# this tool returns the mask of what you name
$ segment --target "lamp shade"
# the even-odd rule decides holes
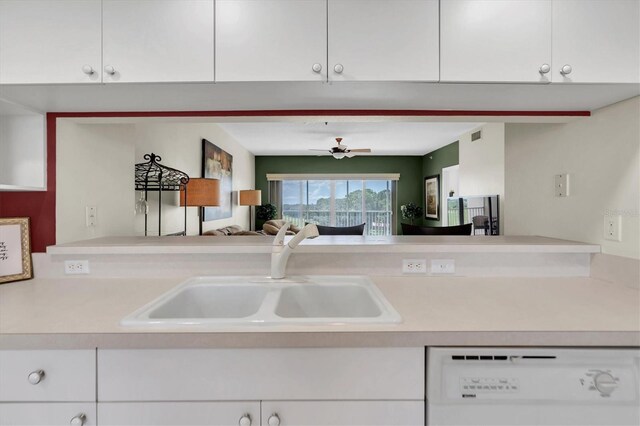
[[[220,206],[220,182],[218,179],[196,178],[190,178],[186,187],[186,198],[184,189],[180,191],[180,206],[196,206],[200,207],[209,206]]]
[[[246,206],[254,206],[261,205],[261,190],[239,190],[239,205]]]

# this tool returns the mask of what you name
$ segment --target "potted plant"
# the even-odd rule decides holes
[[[414,219],[422,218],[423,211],[422,207],[419,206],[411,202],[401,206],[402,219],[406,220],[410,220],[411,225],[415,224],[414,223]]]
[[[277,210],[275,205],[269,203],[262,205],[256,207],[256,230],[262,230],[263,225],[266,221],[275,219],[277,215]]]

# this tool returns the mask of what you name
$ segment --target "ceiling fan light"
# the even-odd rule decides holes
[[[345,153],[341,152],[334,152],[333,155],[334,158],[337,159],[343,159],[346,155]]]

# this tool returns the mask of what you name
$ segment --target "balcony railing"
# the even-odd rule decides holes
[[[392,212],[388,211],[366,211],[364,221],[362,212],[357,211],[351,212],[335,212],[335,224],[331,224],[331,211],[306,211],[301,218],[299,210],[283,210],[283,219],[289,221],[297,226],[303,226],[307,223],[315,223],[320,225],[342,227],[354,226],[359,225],[365,222],[365,235],[373,236],[388,235],[392,235]]]

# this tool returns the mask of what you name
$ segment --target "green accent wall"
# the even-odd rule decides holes
[[[398,229],[397,233],[401,234],[400,229],[401,215],[398,207],[411,201],[417,204],[424,203],[423,186],[423,156],[360,156],[352,158],[346,158],[339,160],[329,156],[255,156],[255,188],[262,191],[262,200],[263,204],[268,202],[268,186],[266,175],[272,173],[288,173],[293,174],[310,173],[400,173],[400,179],[398,183],[396,209]]]
[[[442,175],[442,169],[459,164],[459,142],[457,141],[427,154],[422,159],[422,172],[423,176],[421,185],[424,187],[424,178],[432,175]],[[424,219],[424,224],[427,226],[441,226],[441,221],[430,219]],[[426,208],[426,203],[424,189],[422,189],[421,197],[423,208]],[[440,218],[444,212],[443,206],[441,206]],[[443,184],[441,180],[439,184]],[[441,186],[440,190],[443,190]]]

